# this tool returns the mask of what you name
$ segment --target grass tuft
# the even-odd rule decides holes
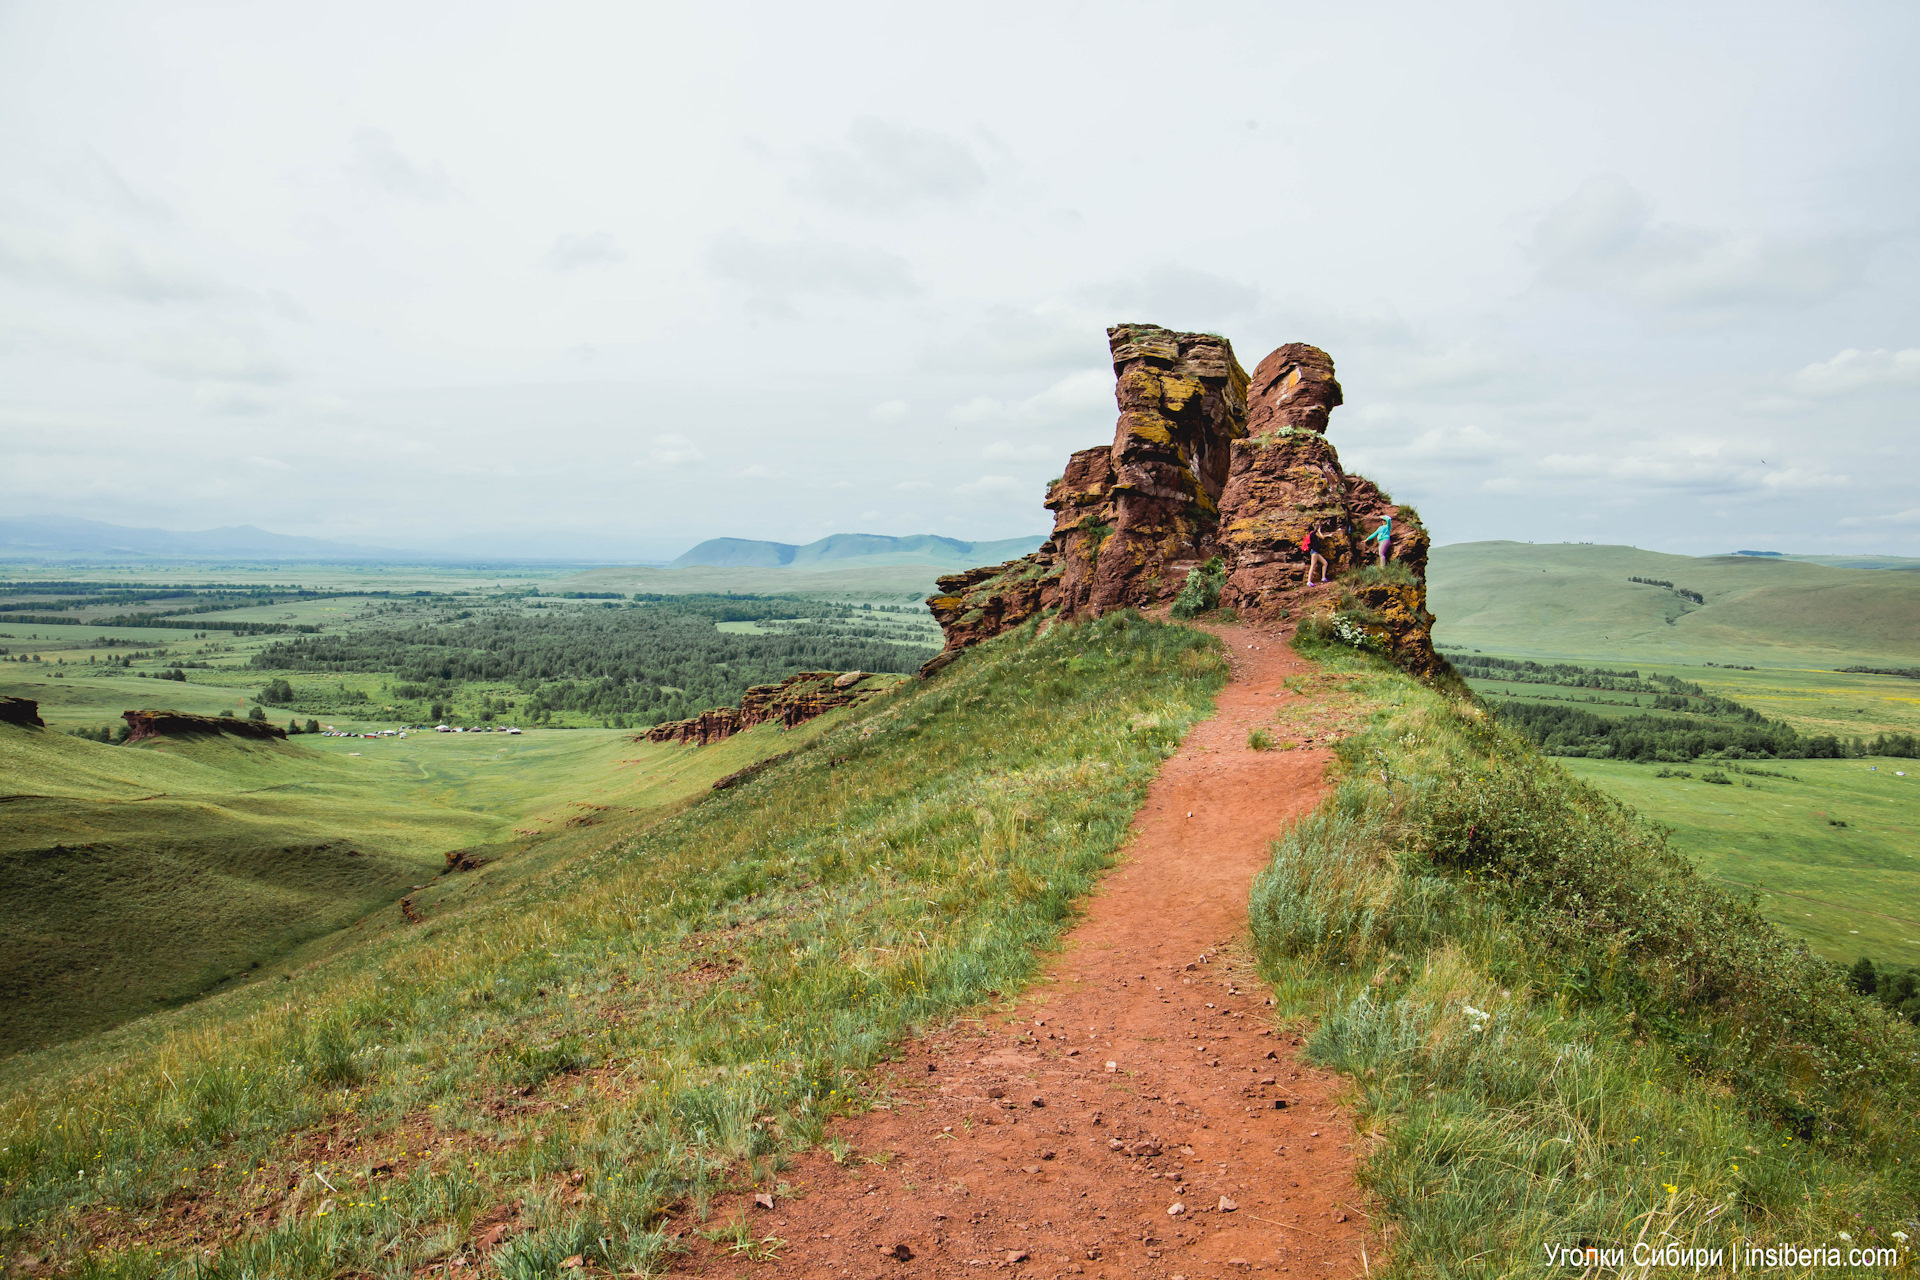
[[[1631,811],[1569,775],[1469,702],[1440,695],[1350,647],[1303,638],[1303,651],[1361,683],[1376,708],[1369,725],[1340,745],[1340,781],[1328,802],[1279,842],[1252,895],[1251,920],[1264,965],[1287,1012],[1319,1019],[1309,1052],[1353,1078],[1361,1126],[1382,1139],[1361,1171],[1396,1225],[1393,1266],[1403,1275],[1508,1274],[1537,1270],[1543,1244],[1630,1246],[1638,1239],[1729,1247],[1735,1239],[1808,1243],[1847,1231],[1858,1243],[1891,1244],[1920,1206],[1920,1147],[1909,1120],[1920,1103],[1920,1037],[1741,901],[1712,886]]]

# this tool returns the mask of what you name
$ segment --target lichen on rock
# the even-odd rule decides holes
[[[777,684],[752,686],[745,691],[738,707],[726,706],[710,709],[690,718],[658,724],[641,736],[649,741],[707,745],[764,723],[775,723],[790,729],[834,708],[862,702],[895,683],[897,679],[864,672],[815,671],[798,673]]]
[[[1431,643],[1424,582],[1430,539],[1413,508],[1397,505],[1371,481],[1345,473],[1325,432],[1344,397],[1329,354],[1304,342],[1282,345],[1246,375],[1226,338],[1130,322],[1108,329],[1118,417],[1113,444],[1074,452],[1063,474],[1048,486],[1044,505],[1055,514],[1053,535],[1038,551],[1020,560],[942,577],[928,606],[944,630],[946,646],[922,671],[932,675],[966,648],[1044,614],[1071,621],[1121,607],[1152,608],[1170,601],[1193,570],[1218,554],[1226,566],[1220,604],[1256,619],[1283,619],[1348,602],[1391,638],[1381,644],[1409,669],[1425,675],[1439,668]],[[1369,537],[1391,519],[1388,561],[1407,571],[1360,583],[1353,575],[1379,558]],[[1308,534],[1335,584],[1308,583]]]

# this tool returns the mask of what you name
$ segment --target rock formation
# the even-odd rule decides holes
[[[14,724],[23,727],[44,728],[44,722],[38,714],[36,700],[7,696],[0,696],[0,723]]]
[[[224,734],[239,737],[261,739],[285,739],[286,731],[267,722],[221,716],[207,716],[159,710],[130,710],[122,714],[130,729],[129,743],[155,738],[183,738]]]
[[[942,577],[928,606],[945,633],[946,647],[922,672],[930,676],[965,648],[1041,614],[1072,620],[1119,607],[1149,607],[1171,601],[1192,569],[1219,555],[1227,573],[1220,603],[1255,619],[1288,618],[1303,610],[1340,611],[1412,672],[1437,671],[1424,599],[1428,536],[1412,509],[1396,505],[1369,480],[1346,474],[1324,432],[1343,397],[1330,356],[1309,344],[1288,344],[1267,355],[1249,379],[1224,338],[1125,323],[1109,330],[1119,417],[1113,444],[1072,453],[1064,474],[1049,485],[1044,504],[1055,516],[1052,538],[1030,557]],[[1309,532],[1336,579],[1372,560],[1365,538],[1392,520],[1389,560],[1407,571],[1355,576],[1329,586],[1307,585],[1308,554],[1301,544]]]
[[[763,723],[773,722],[789,729],[837,707],[859,703],[888,687],[891,681],[860,671],[844,672],[801,672],[778,684],[752,686],[743,694],[740,706],[713,708],[687,719],[660,723],[642,735],[647,741],[688,743],[703,746]]]

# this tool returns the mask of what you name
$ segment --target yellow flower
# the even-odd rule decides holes
[[[1676,1185],[1662,1183],[1668,1193],[1673,1194],[1677,1194],[1678,1189]]]

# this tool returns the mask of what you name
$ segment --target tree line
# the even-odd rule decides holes
[[[1572,707],[1508,701],[1494,703],[1498,718],[1536,742],[1548,754],[1642,761],[1692,761],[1708,754],[1733,759],[1837,759],[1876,756],[1920,758],[1920,734],[1883,733],[1875,737],[1804,736],[1786,724],[1752,714],[1737,720],[1705,720],[1693,717],[1642,715],[1610,718]]]
[[[305,636],[269,645],[250,660],[261,671],[336,675],[382,673],[396,677],[395,697],[430,701],[443,708],[469,683],[507,684],[518,692],[517,719],[538,724],[558,711],[581,712],[613,722],[647,724],[688,717],[710,707],[734,703],[748,686],[777,682],[803,670],[915,671],[933,651],[813,626],[804,634],[739,634],[717,631],[715,624],[801,617],[816,623],[853,623],[860,615],[851,607],[788,597],[658,596],[630,606],[573,607],[535,616],[503,608],[440,624],[425,623],[341,634]],[[298,700],[293,684],[280,677],[265,690],[279,706]]]

